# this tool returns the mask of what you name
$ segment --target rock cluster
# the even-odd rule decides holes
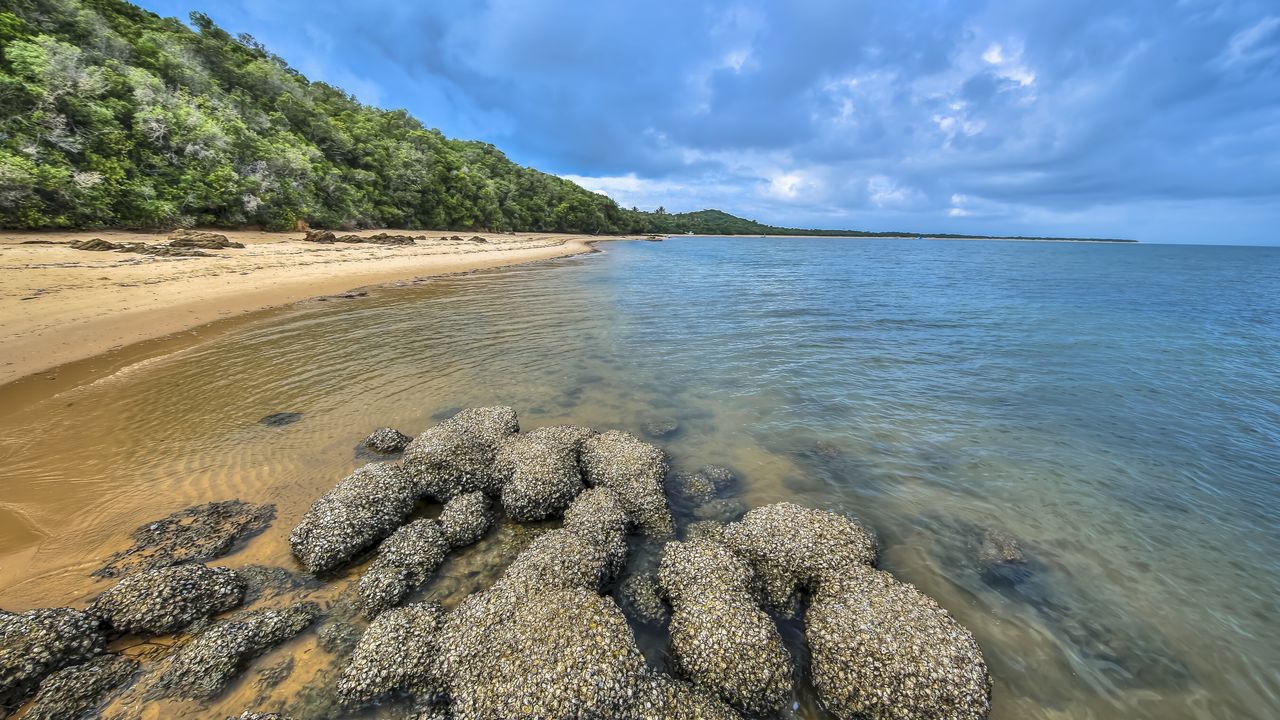
[[[89,606],[88,612],[101,618],[119,633],[158,635],[177,632],[197,621],[234,608],[242,602],[246,586],[233,569],[196,564],[187,564],[136,573],[120,581],[117,585],[98,596]]]
[[[459,494],[480,490],[492,496],[500,493],[500,481],[493,467],[498,446],[520,431],[515,411],[507,406],[465,409],[421,433],[406,447],[402,460],[403,467],[424,493],[440,501],[446,501]]]
[[[387,233],[383,232],[368,236],[363,236],[354,234],[338,235],[330,231],[320,230],[310,230],[304,237],[304,241],[323,244],[341,243],[358,244],[407,245],[413,245],[419,240],[426,240],[425,236],[413,236]]]
[[[169,234],[169,247],[182,248],[194,248],[215,250],[232,248],[237,249],[242,249],[246,246],[238,242],[231,241],[223,234],[198,231],[186,229],[181,229]]]
[[[104,704],[112,693],[121,687],[134,676],[140,665],[137,660],[117,655],[101,655],[83,664],[67,667],[47,677],[40,685],[40,689],[28,711],[24,716],[25,720],[64,720],[81,717]]]
[[[313,573],[331,570],[350,560],[353,556],[387,536],[403,523],[412,511],[421,493],[421,486],[400,466],[384,463],[372,463],[357,470],[314,503],[290,536],[290,545],[296,557]]]
[[[750,715],[777,714],[790,703],[792,692],[792,660],[772,619],[756,606],[752,590],[755,577],[747,563],[721,544],[705,540],[685,542],[670,542],[665,547],[658,576],[659,585],[673,608],[670,625],[673,658],[679,671],[698,685],[712,690],[728,703]]]
[[[172,697],[192,699],[210,698],[220,692],[248,661],[303,631],[321,612],[315,603],[303,602],[281,609],[270,608],[249,611],[217,623],[180,648],[171,656],[168,666],[148,691],[148,697]]]
[[[96,616],[68,608],[43,608],[15,614],[0,611],[0,709],[15,706],[32,694],[45,676],[66,667],[84,662],[101,652],[107,640],[100,631],[100,620]]]
[[[247,503],[236,499],[190,507],[143,525],[132,531],[133,546],[112,556],[104,566],[93,573],[94,577],[119,577],[136,571],[160,568],[187,562],[204,562],[218,558],[230,551],[236,543],[265,529],[275,517],[275,506]]]
[[[623,508],[643,533],[656,537],[666,537],[673,534],[674,522],[663,487],[668,467],[665,453],[659,448],[623,431],[610,431],[587,439],[581,451],[581,464],[584,476],[589,485],[609,488],[618,494]]]
[[[404,450],[412,440],[412,438],[390,427],[381,427],[372,432],[363,442],[362,446],[374,452],[382,454],[391,454],[398,453]]]

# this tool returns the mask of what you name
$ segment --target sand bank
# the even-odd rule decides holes
[[[487,243],[441,239],[454,233],[427,233],[429,240],[410,246],[359,244],[320,244],[303,242],[301,233],[230,231],[224,234],[246,248],[209,251],[214,257],[157,257],[130,253],[78,251],[62,244],[28,244],[34,240],[63,243],[97,237],[114,242],[165,243],[165,235],[105,232],[0,232],[0,384],[124,346],[186,330],[227,317],[371,285],[422,277],[511,265],[589,252],[594,237],[548,234],[481,234]],[[477,234],[460,233],[466,239]]]

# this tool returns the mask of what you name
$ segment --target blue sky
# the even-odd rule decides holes
[[[773,224],[857,229],[1121,236],[1156,242],[1280,243],[1280,5],[1273,1],[886,2],[838,0],[601,2],[597,0],[408,1],[142,0],[141,6],[171,17],[201,9],[232,33],[248,32],[309,77],[338,85],[374,106],[402,107],[450,136],[491,141],[518,162],[566,176],[629,205],[678,211],[715,207]]]

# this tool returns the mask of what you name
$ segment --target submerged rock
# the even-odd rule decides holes
[[[138,571],[160,568],[187,562],[205,562],[226,555],[237,542],[249,538],[268,527],[275,516],[276,506],[228,500],[189,507],[143,525],[133,531],[134,546],[112,556],[104,566],[93,573],[95,577],[118,577]]]
[[[69,608],[43,608],[15,614],[0,611],[0,709],[15,707],[31,695],[46,676],[65,667],[84,662],[101,652],[106,643],[96,616]]]
[[[791,658],[772,619],[755,605],[752,593],[753,575],[748,564],[723,545],[704,541],[670,542],[665,547],[659,572],[659,584],[672,606],[670,629],[673,659],[677,668],[695,684],[710,689],[735,708],[752,715],[778,714],[792,701]]]
[[[290,535],[290,545],[296,557],[313,573],[331,570],[347,562],[358,553],[390,534],[410,515],[421,493],[421,486],[399,466],[382,463],[373,463],[360,468],[315,502]]]
[[[360,629],[350,623],[339,621],[332,621],[321,626],[317,632],[317,641],[320,648],[333,655],[344,656],[350,654],[360,640],[362,634]]]
[[[307,579],[299,574],[279,567],[259,565],[246,565],[235,570],[246,586],[243,603],[247,605],[262,600],[272,600],[297,590],[307,584]]]
[[[300,421],[303,417],[303,413],[297,412],[278,412],[263,417],[259,421],[260,424],[275,427],[285,426]]]
[[[432,519],[420,519],[402,527],[385,540],[379,547],[379,555],[360,579],[358,586],[362,613],[370,619],[398,604],[415,588],[422,584],[443,562],[451,546],[437,521]]]
[[[573,500],[585,487],[578,466],[578,452],[574,443],[559,441],[548,434],[532,434],[514,436],[502,445],[495,458],[495,471],[501,479],[501,501],[508,517],[517,522],[533,522],[562,514]]]
[[[958,720],[981,720],[990,710],[990,681],[981,651],[973,636],[935,602],[913,587],[883,572],[855,564],[842,576],[824,578],[817,588],[805,618],[805,633],[810,649],[813,681],[822,703],[838,717],[883,720],[906,718],[946,718]]]
[[[389,427],[381,427],[372,432],[362,443],[363,447],[380,454],[391,454],[398,453],[404,450],[412,440],[411,437]]]
[[[159,635],[177,632],[197,621],[237,607],[242,601],[247,586],[235,571],[224,567],[210,567],[198,564],[187,564],[137,573],[122,580],[114,587],[102,593],[89,605],[88,612],[106,621],[112,628],[121,633]]]
[[[620,584],[617,590],[618,601],[625,613],[642,622],[654,625],[660,625],[666,622],[669,617],[669,611],[661,597],[656,575],[650,571],[629,576]]]
[[[610,431],[588,439],[583,445],[581,464],[585,479],[589,485],[608,488],[617,493],[624,509],[633,522],[646,534],[657,537],[668,537],[674,532],[674,523],[663,487],[668,467],[665,453],[659,448],[622,431]]]
[[[812,590],[822,579],[842,577],[852,566],[872,567],[876,562],[877,546],[875,536],[859,524],[841,515],[803,507],[790,503],[779,503],[751,510],[741,521],[725,526],[724,544],[750,562],[763,586],[763,594],[768,606],[782,613],[794,613],[797,590]]]
[[[249,611],[217,623],[180,648],[172,655],[168,666],[148,692],[148,698],[173,697],[191,699],[208,699],[218,694],[243,668],[247,662],[300,633],[318,617],[320,611],[316,603],[304,602],[281,609],[262,609]]]
[[[492,466],[499,445],[520,431],[515,411],[507,407],[467,408],[420,434],[406,447],[402,461],[404,468],[425,493],[441,501],[446,501],[456,495],[478,490],[490,495],[498,495],[501,483]]]
[[[707,501],[694,508],[693,512],[694,516],[703,521],[714,521],[720,523],[728,523],[742,517],[747,511],[746,505],[740,500],[736,498],[716,498]]]
[[[679,422],[673,418],[659,418],[644,423],[641,428],[644,434],[649,437],[656,439],[664,439],[676,433],[679,428]]]
[[[90,713],[107,702],[110,696],[134,676],[140,665],[137,660],[117,655],[102,655],[85,663],[65,668],[47,677],[41,684],[37,696],[24,716],[25,720],[70,720]]]
[[[722,466],[711,465],[703,468],[696,473],[679,473],[675,479],[675,485],[678,492],[689,501],[696,503],[705,503],[712,500],[720,493],[732,487],[737,482],[731,470]]]

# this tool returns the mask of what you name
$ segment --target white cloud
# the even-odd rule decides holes
[[[1268,16],[1247,28],[1236,33],[1228,40],[1226,47],[1216,62],[1223,68],[1241,64],[1251,64],[1280,52],[1280,17]]]

